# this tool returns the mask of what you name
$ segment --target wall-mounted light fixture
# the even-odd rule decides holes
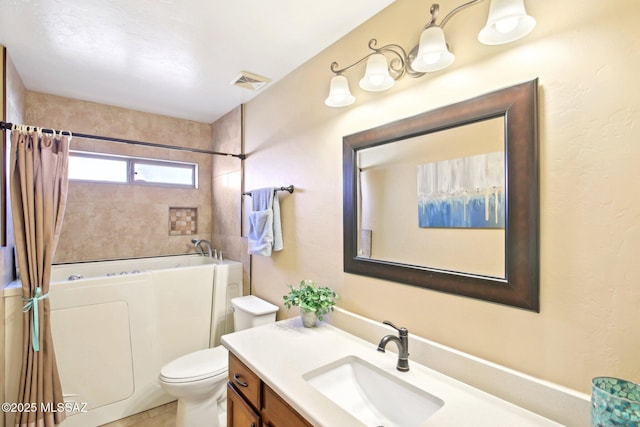
[[[456,59],[448,49],[443,28],[452,17],[463,9],[479,3],[484,0],[472,0],[457,7],[450,12],[438,23],[439,4],[433,4],[430,9],[431,19],[424,27],[418,43],[409,53],[398,44],[389,44],[378,48],[376,39],[370,39],[368,46],[371,52],[348,66],[341,68],[334,61],[329,68],[335,74],[330,83],[330,92],[324,104],[333,107],[341,107],[351,105],[355,100],[350,91],[347,78],[342,73],[366,61],[366,71],[358,85],[363,89],[369,91],[383,91],[393,86],[396,80],[406,75],[415,78],[421,77],[426,73],[438,71],[447,67]],[[504,44],[520,39],[532,31],[536,23],[535,19],[527,15],[524,5],[524,0],[491,0],[487,22],[478,35],[478,40],[482,43],[488,45]]]

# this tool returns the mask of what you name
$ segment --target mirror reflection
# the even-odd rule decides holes
[[[539,211],[537,116],[537,79],[352,134],[343,137],[343,260],[345,272],[480,299],[535,311],[539,311]]]
[[[357,257],[504,279],[506,275],[505,250],[505,210],[506,205],[505,156],[505,122],[504,115],[386,144],[357,150],[357,206],[358,240]]]

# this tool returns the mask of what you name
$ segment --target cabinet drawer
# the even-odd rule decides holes
[[[230,352],[229,355],[229,381],[244,397],[254,408],[259,409],[261,404],[261,381],[253,372]]]
[[[265,384],[263,382],[263,406],[262,411],[263,421],[263,425],[269,427],[313,427],[305,419],[278,395]]]

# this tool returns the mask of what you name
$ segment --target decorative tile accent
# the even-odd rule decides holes
[[[197,208],[179,207],[169,207],[169,236],[178,235],[192,235],[197,233]]]

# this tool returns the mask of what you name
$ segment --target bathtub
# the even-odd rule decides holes
[[[68,414],[65,427],[84,427],[101,425],[160,405],[173,400],[159,387],[158,372],[164,364],[184,354],[219,344],[219,336],[232,330],[231,298],[242,295],[242,268],[240,263],[232,261],[215,261],[199,255],[181,255],[151,258],[53,265],[50,291],[52,332],[65,401],[77,403],[78,412]],[[6,358],[5,396],[7,401],[14,401],[18,390],[22,337],[22,307],[20,283],[16,282],[4,289]],[[6,425],[13,425],[13,418],[7,418]]]

